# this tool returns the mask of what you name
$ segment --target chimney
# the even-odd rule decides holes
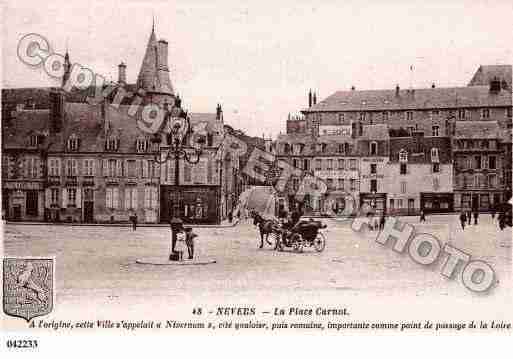
[[[496,77],[494,77],[490,82],[490,92],[493,93],[499,93],[501,89],[501,84],[500,80]]]
[[[62,126],[62,122],[64,115],[64,94],[60,91],[57,90],[50,92],[50,111],[51,131],[54,133],[60,132]]]
[[[314,91],[313,98],[313,104],[316,105],[317,103],[316,91],[315,93]]]
[[[311,88],[308,95],[308,107],[310,108],[312,105],[312,93]]]
[[[399,94],[400,88],[398,84],[397,84],[395,88],[395,95],[398,96],[399,96]]]
[[[122,85],[124,85],[127,83],[126,80],[126,64],[123,62],[121,62],[118,66],[118,83]]]

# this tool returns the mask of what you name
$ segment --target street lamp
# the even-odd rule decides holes
[[[202,133],[194,134],[191,128],[188,114],[181,107],[181,100],[177,98],[174,107],[170,110],[169,105],[165,104],[165,119],[166,125],[163,132],[166,133],[168,149],[162,149],[159,145],[159,150],[155,152],[154,159],[160,165],[168,161],[169,159],[174,158],[174,185],[177,192],[177,199],[173,204],[173,217],[170,221],[172,235],[171,252],[168,260],[178,260],[178,253],[175,252],[175,246],[177,238],[177,233],[183,229],[183,222],[178,213],[179,211],[181,199],[178,191],[179,181],[179,164],[181,159],[190,164],[197,164],[201,157],[203,145],[205,144],[205,137]],[[156,133],[152,138],[152,142],[160,144],[161,140],[160,134]]]

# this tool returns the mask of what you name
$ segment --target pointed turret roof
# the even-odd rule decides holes
[[[169,75],[167,60],[167,42],[163,41],[157,41],[154,26],[153,24],[151,33],[147,45],[146,50],[140,70],[137,80],[137,87],[143,89],[148,92],[155,92],[173,95],[174,92]]]

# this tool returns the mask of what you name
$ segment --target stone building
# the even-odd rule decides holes
[[[171,216],[180,216],[186,223],[220,223],[236,205],[239,160],[223,150],[221,144],[225,136],[223,114],[220,104],[214,113],[189,113],[182,108],[180,98],[176,95],[169,75],[168,46],[166,40],[158,40],[152,28],[136,84],[127,84],[127,64],[121,63],[118,67],[118,84],[94,84],[84,90],[73,88],[65,92],[71,66],[69,54],[65,55],[63,88],[2,89],[3,124],[2,187],[4,216],[8,219],[83,222],[125,222],[133,215],[137,215],[139,222],[168,222]],[[204,145],[198,164],[190,164],[181,157],[178,162],[179,181],[175,182],[175,161],[173,153],[168,155],[173,123],[187,118],[192,132],[182,140],[188,146],[198,145],[195,141],[201,138]],[[142,112],[148,109],[157,109],[164,115],[160,121],[146,122]]]
[[[464,121],[457,121],[455,133],[453,139],[454,167],[454,181],[455,209],[476,210],[488,210],[508,200],[504,195],[506,185],[504,176],[505,154],[500,145],[500,130],[497,122],[483,121],[468,122]]]
[[[418,214],[422,209],[427,213],[444,213],[453,211],[454,204],[453,187],[453,171],[451,145],[450,137],[425,136],[420,132],[416,132],[413,137],[390,137],[390,155],[386,169],[387,173],[384,187],[388,197],[388,208],[387,213],[391,214],[406,215]]]

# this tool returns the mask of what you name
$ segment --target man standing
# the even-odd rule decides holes
[[[465,226],[465,224],[467,220],[466,216],[465,211],[462,210],[460,215],[459,217],[461,224],[462,230],[464,230]]]
[[[478,221],[479,213],[477,209],[476,209],[474,213],[474,225],[478,225]]]

